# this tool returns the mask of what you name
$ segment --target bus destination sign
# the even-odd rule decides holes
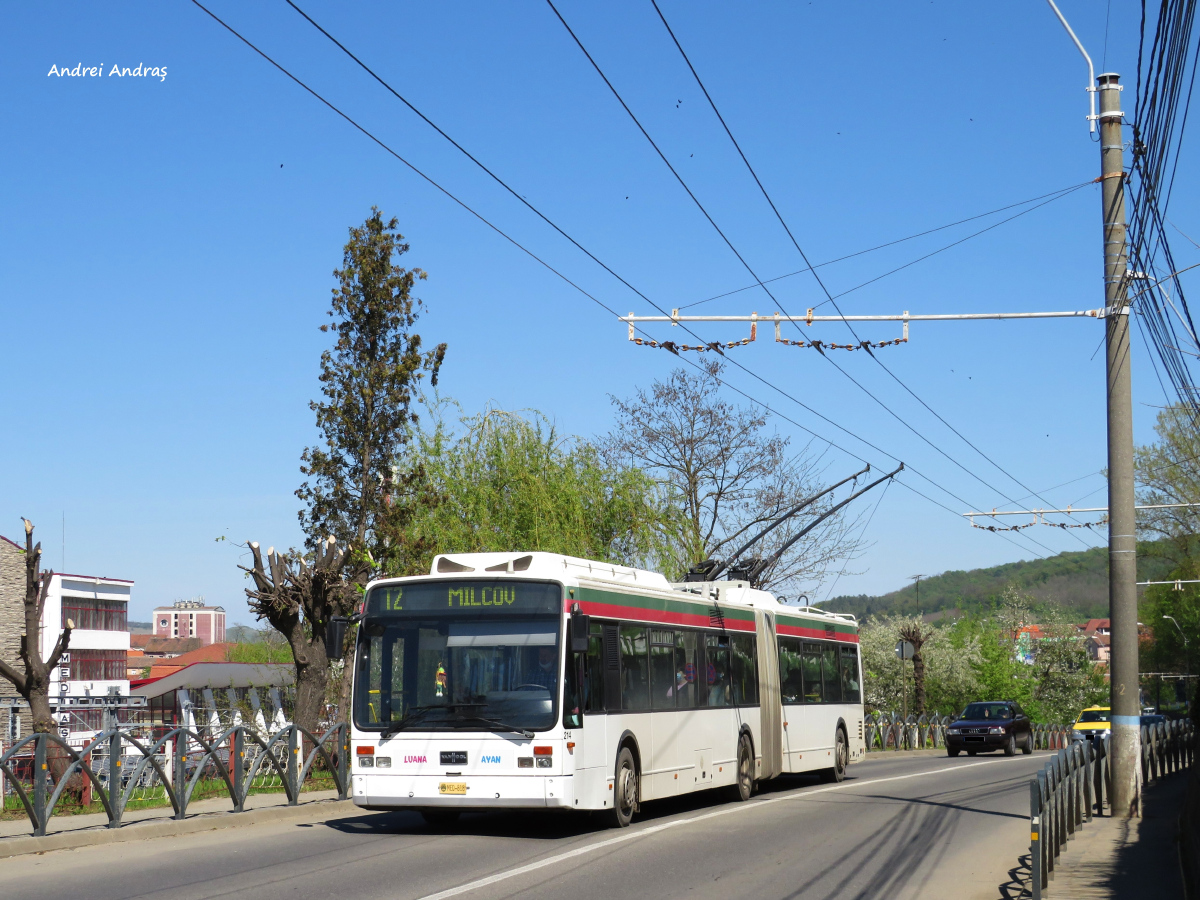
[[[511,613],[556,613],[560,611],[562,591],[560,585],[534,582],[522,582],[511,580],[480,580],[448,581],[382,585],[372,589],[367,606],[368,614],[463,613],[485,615]]]

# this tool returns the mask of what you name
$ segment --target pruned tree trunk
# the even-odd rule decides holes
[[[26,538],[25,556],[26,572],[26,589],[23,607],[25,628],[21,638],[18,654],[20,670],[0,658],[0,675],[10,682],[19,694],[30,706],[34,732],[54,733],[56,725],[53,719],[49,699],[51,674],[68,648],[73,626],[69,619],[56,641],[48,658],[43,660],[41,652],[42,617],[53,572],[40,571],[41,545],[33,542],[33,524],[25,518],[24,523]]]
[[[297,656],[295,715],[295,722],[315,733],[319,730],[321,716],[324,710],[329,676],[329,665],[322,639],[320,643],[309,643],[306,649],[307,662],[302,664]]]
[[[24,623],[18,654],[20,669],[0,658],[0,675],[11,683],[21,697],[29,704],[34,732],[56,734],[56,726],[49,701],[52,672],[69,646],[73,624],[67,620],[47,659],[43,660],[41,650],[42,617],[53,572],[40,570],[41,546],[33,542],[33,524],[24,518],[25,535],[26,592],[23,603]],[[58,784],[69,764],[67,754],[61,747],[52,744],[48,749],[47,758],[53,782]]]
[[[902,626],[899,631],[901,639],[912,644],[914,649],[913,657],[914,695],[914,714],[920,716],[926,714],[926,707],[925,662],[923,658],[922,647],[931,634],[918,619]]]
[[[293,654],[295,670],[295,707],[292,721],[311,732],[318,732],[329,685],[329,662],[325,646],[326,630],[331,617],[349,615],[359,594],[344,572],[351,560],[350,548],[339,548],[333,537],[319,543],[312,565],[300,554],[279,554],[269,547],[265,561],[256,541],[248,544],[254,559],[252,568],[240,567],[251,575],[255,587],[245,589],[251,610],[261,619],[265,619],[287,639]]]

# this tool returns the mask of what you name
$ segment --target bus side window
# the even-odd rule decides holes
[[[779,644],[780,693],[782,703],[787,704],[801,703],[803,699],[803,685],[800,641],[793,638],[780,637]]]
[[[834,645],[823,645],[822,650],[822,672],[824,684],[824,702],[831,703],[841,702],[840,679],[838,661],[838,648]]]
[[[605,709],[604,700],[604,682],[602,626],[599,622],[592,621],[589,628],[588,645],[585,662],[584,707],[585,712],[601,712]]]
[[[807,703],[821,703],[823,696],[821,678],[821,664],[820,645],[813,643],[804,643],[802,653],[803,683],[803,700]]]
[[[697,706],[698,681],[697,676],[698,671],[697,650],[699,634],[694,631],[676,631],[675,669],[677,707],[681,709],[693,708]]]
[[[622,686],[622,708],[626,710],[642,710],[650,708],[648,660],[647,627],[639,625],[621,625],[620,631],[621,668]]]
[[[675,667],[674,662],[675,634],[673,630],[654,628],[650,629],[650,680],[651,706],[655,709],[676,709]]]
[[[841,652],[841,665],[842,701],[849,703],[861,703],[861,695],[857,651],[856,647],[842,647]]]
[[[756,638],[752,635],[736,635],[731,638],[731,654],[733,701],[734,705],[757,705]]]
[[[729,637],[712,634],[706,634],[705,638],[707,705],[721,707],[731,705],[731,699],[729,663]]]

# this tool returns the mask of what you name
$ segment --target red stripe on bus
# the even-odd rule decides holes
[[[582,612],[593,615],[647,621],[658,623],[700,627],[716,627],[707,614],[691,613],[680,613],[592,601],[576,601],[568,600],[566,604],[568,612],[574,603],[578,602]],[[782,635],[859,644],[858,634],[828,631],[822,628],[801,627],[778,623],[777,632]],[[754,622],[730,618],[725,618],[726,631],[755,632]]]
[[[708,615],[678,613],[590,601],[580,601],[581,612],[602,616],[646,621],[664,624],[687,625],[710,628],[715,627]],[[751,632],[755,631],[755,624],[751,622],[725,618],[725,630]]]
[[[826,640],[830,639],[841,642],[856,643],[860,642],[857,635],[840,632],[832,632],[822,629],[808,628],[779,624],[777,630],[779,634],[784,635]]]

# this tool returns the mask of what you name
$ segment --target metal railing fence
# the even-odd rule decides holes
[[[953,717],[932,715],[915,716],[911,714],[906,718],[895,712],[875,712],[865,716],[864,737],[867,752],[893,750],[932,749],[945,747],[946,730],[953,721]],[[1071,727],[1055,724],[1033,726],[1034,750],[1055,750],[1066,747],[1070,744]]]
[[[156,740],[142,741],[119,728],[101,733],[80,750],[73,749],[57,734],[35,733],[15,742],[0,758],[0,773],[24,808],[33,827],[33,836],[43,836],[66,790],[77,791],[87,805],[98,800],[108,819],[107,828],[119,828],[129,804],[149,800],[169,800],[174,819],[184,819],[199,784],[224,790],[233,804],[233,812],[243,812],[250,791],[282,786],[289,805],[297,805],[304,782],[318,770],[328,773],[342,801],[349,797],[349,726],[338,722],[319,737],[298,725],[288,724],[266,737],[254,726],[234,725],[214,737],[189,728],[174,728]]]
[[[1111,778],[1109,767],[1109,735],[1097,740],[1075,741],[1060,749],[1030,783],[1031,817],[1031,880],[1033,900],[1040,900],[1051,881],[1063,848],[1093,816],[1102,816],[1110,802]],[[1142,784],[1191,767],[1194,753],[1194,728],[1189,719],[1142,727]]]
[[[930,715],[910,715],[906,718],[895,712],[876,712],[865,716],[864,737],[867,751],[937,748],[944,747],[946,730],[952,719],[944,716]]]

